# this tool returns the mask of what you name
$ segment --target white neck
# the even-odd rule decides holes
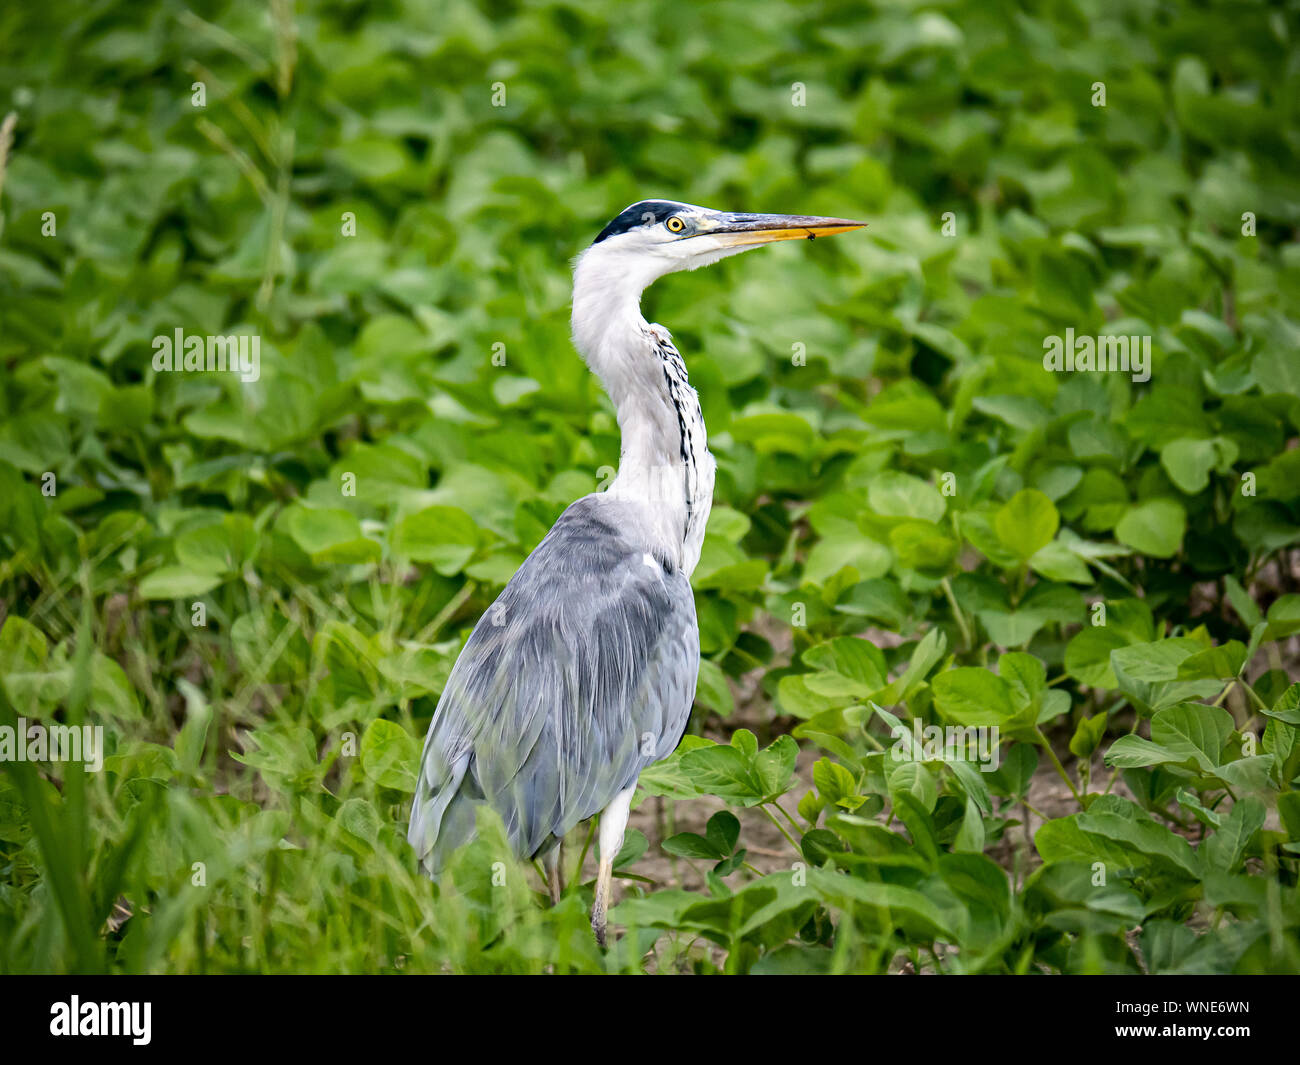
[[[684,569],[688,576],[698,561],[712,496],[714,469],[698,399],[686,378],[685,368],[664,329],[647,323],[640,310],[641,293],[658,275],[636,271],[635,264],[611,262],[598,245],[587,251],[575,265],[572,324],[574,343],[614,403],[621,432],[619,473],[605,493],[611,498],[627,500],[641,508],[645,527],[627,532],[641,536],[646,549]]]

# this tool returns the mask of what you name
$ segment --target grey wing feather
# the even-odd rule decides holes
[[[571,504],[476,626],[451,673],[426,736],[408,836],[429,874],[436,876],[453,850],[473,837],[476,805],[488,803],[501,815],[516,853],[529,858],[602,809],[648,765],[669,755],[683,735],[694,697],[699,661],[699,642],[693,595],[686,576],[632,544],[619,530],[631,518],[624,503],[590,495]]]

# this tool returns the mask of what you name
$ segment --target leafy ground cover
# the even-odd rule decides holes
[[[0,113],[12,112],[0,231],[0,721],[103,726],[103,768],[5,759],[0,777],[0,970],[17,971],[1300,972],[1300,349],[1300,88],[1294,4],[1159,4],[553,3],[55,3],[0,9]],[[870,219],[866,236],[770,249],[658,284],[646,301],[685,351],[719,464],[715,507],[695,585],[704,657],[691,736],[642,780],[646,802],[619,862],[623,938],[603,956],[587,931],[591,865],[584,831],[570,841],[571,891],[553,910],[531,869],[506,862],[490,822],[437,891],[417,874],[403,835],[420,739],[467,631],[568,502],[600,485],[618,459],[617,423],[568,341],[568,260],[625,204],[651,194],[736,209],[812,212]],[[156,337],[256,337],[257,378],[155,369]],[[1054,338],[1149,337],[1149,365],[1126,373],[1046,368]],[[938,727],[996,731],[995,759],[933,742]],[[1050,777],[1063,800],[1047,810],[1029,792]]]

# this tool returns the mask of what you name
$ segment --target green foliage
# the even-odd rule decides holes
[[[1268,972],[1300,970],[1300,689],[1295,661],[1300,533],[1300,174],[1295,11],[1258,5],[870,8],[857,4],[717,3],[296,5],[146,0],[126,7],[53,2],[0,9],[0,109],[18,116],[0,183],[0,722],[104,726],[103,771],[6,759],[0,777],[0,971],[642,971],[802,972],[885,971],[904,965],[955,972]],[[758,252],[658,284],[645,300],[686,352],[720,471],[695,589],[704,657],[691,736],[642,777],[642,794],[727,808],[654,846],[698,872],[699,892],[637,874],[648,839],[631,831],[619,860],[622,939],[602,955],[587,929],[588,881],[551,909],[490,815],[436,888],[420,876],[403,837],[420,740],[465,635],[570,500],[603,486],[620,453],[616,420],[569,341],[567,261],[624,205],[651,194],[733,209],[837,214],[870,220],[866,233]],[[154,369],[155,337],[258,337],[258,375]],[[1048,371],[1052,338],[1150,338],[1150,373]],[[763,870],[751,827],[762,822],[788,849]],[[997,728],[990,749],[948,742],[954,731]],[[1037,794],[1063,784],[1052,817]]]

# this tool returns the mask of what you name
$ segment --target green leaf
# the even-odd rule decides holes
[[[937,786],[933,776],[924,763],[915,761],[894,762],[888,774],[889,791],[897,804],[897,794],[905,793],[913,797],[925,811],[932,811],[938,796]]]
[[[877,695],[878,702],[892,703],[907,701],[923,684],[930,670],[942,659],[947,647],[947,639],[942,630],[936,627],[930,629],[912,650],[908,665],[902,674]]]
[[[1266,393],[1288,394],[1292,396],[1300,396],[1300,372],[1293,348],[1285,348],[1279,343],[1274,343],[1256,353],[1252,366],[1252,374]]]
[[[1037,749],[1029,743],[1014,743],[1004,752],[1001,765],[989,775],[990,785],[1000,794],[1018,798],[1024,796],[1027,792],[1040,759]]]
[[[407,793],[414,793],[420,751],[416,740],[399,724],[380,718],[371,722],[362,736],[360,751],[360,764],[366,776],[380,786],[394,789]]]
[[[896,471],[880,473],[870,484],[867,495],[867,503],[875,513],[883,517],[916,519],[929,523],[935,523],[944,515],[946,508],[945,500],[935,487],[915,477]]]
[[[857,785],[853,774],[841,765],[824,757],[813,765],[813,782],[820,796],[828,803],[839,804],[841,800],[854,798],[857,794]]]
[[[682,832],[664,839],[661,846],[667,853],[688,859],[717,861],[725,857],[729,852],[723,853],[709,840],[693,832]]]
[[[1191,638],[1179,637],[1131,645],[1115,650],[1111,656],[1113,668],[1130,680],[1151,683],[1174,680],[1178,678],[1180,668],[1183,662],[1200,652],[1203,645]]]
[[[209,572],[195,572],[180,566],[163,566],[148,575],[140,581],[139,592],[143,598],[152,600],[190,598],[203,595],[222,583],[222,576]]]
[[[1202,853],[1207,867],[1226,873],[1234,872],[1242,861],[1253,837],[1264,824],[1267,811],[1263,803],[1252,797],[1244,797],[1235,802],[1228,816],[1202,846]]]
[[[234,572],[253,559],[257,552],[258,537],[251,519],[242,514],[230,514],[223,517],[220,522],[188,530],[176,537],[175,550],[181,568],[197,573],[224,574]]]
[[[712,661],[701,657],[699,667],[699,673],[696,690],[696,702],[724,717],[729,716],[735,709],[733,696],[724,671]]]
[[[460,571],[472,557],[479,542],[478,530],[472,518],[462,510],[448,506],[433,506],[405,516],[393,528],[391,538],[393,552],[397,557],[430,564],[441,575],[450,576]]]
[[[1216,768],[1213,775],[1224,782],[1237,793],[1270,791],[1274,788],[1271,781],[1276,763],[1274,756],[1270,754],[1242,757],[1225,761]]]
[[[1266,715],[1291,725],[1300,727],[1300,682],[1289,686],[1275,702],[1272,708],[1261,711]]]
[[[953,851],[977,854],[982,853],[985,843],[985,829],[979,808],[972,798],[967,797],[961,825],[953,844]]]
[[[1226,679],[1238,676],[1246,661],[1246,647],[1240,641],[1232,640],[1225,644],[1192,654],[1179,664],[1177,675],[1178,680],[1192,680],[1208,678]]]
[[[336,815],[336,819],[350,834],[371,844],[377,843],[381,827],[381,820],[374,806],[366,799],[353,797],[347,800],[341,805]]]
[[[1154,499],[1129,508],[1116,526],[1115,533],[1120,542],[1129,546],[1142,553],[1157,558],[1171,558],[1178,552],[1186,527],[1186,514],[1180,503],[1169,499]]]
[[[1114,688],[1118,683],[1110,664],[1111,652],[1127,645],[1129,641],[1126,635],[1114,628],[1106,626],[1084,627],[1072,638],[1066,649],[1064,663],[1066,671],[1080,683],[1091,687]]]
[[[944,718],[962,725],[989,726],[1002,724],[1014,715],[1017,708],[1010,685],[1001,677],[979,667],[957,667],[938,674],[932,683],[935,704]]]
[[[1069,744],[1069,750],[1078,757],[1085,760],[1089,759],[1100,743],[1106,731],[1108,720],[1106,713],[1100,713],[1090,718],[1081,716]]]
[[[760,783],[764,800],[769,801],[778,797],[789,790],[794,773],[799,750],[796,741],[788,735],[781,735],[772,744],[753,755],[754,764]]]
[[[1053,540],[1060,523],[1059,515],[1055,506],[1045,494],[1035,489],[1021,489],[999,510],[994,519],[994,528],[1001,543],[1023,561],[1027,561]]]
[[[1186,494],[1194,495],[1204,490],[1208,484],[1211,471],[1229,472],[1238,455],[1238,448],[1232,441],[1224,438],[1204,439],[1180,438],[1165,445],[1160,452],[1161,464],[1175,485]]]
[[[1288,594],[1280,597],[1269,608],[1267,614],[1267,628],[1264,634],[1264,639],[1270,641],[1284,638],[1300,631],[1300,594]]]
[[[1103,861],[1114,871],[1138,869],[1153,865],[1165,872],[1199,880],[1199,871],[1194,852],[1186,841],[1158,823],[1133,803],[1115,796],[1103,796],[1094,802],[1088,811],[1044,824],[1035,836],[1035,844],[1046,862],[1066,860]]]
[[[231,752],[235,760],[258,769],[271,785],[283,790],[290,789],[313,777],[318,769],[315,742],[310,730],[300,726],[283,727],[265,725],[247,734],[246,750],[243,754]]]
[[[731,745],[716,745],[691,751],[682,760],[682,770],[698,793],[716,795],[724,799],[748,805],[755,805],[762,800],[762,789],[752,765],[751,759]]]
[[[1221,708],[1195,703],[1185,703],[1156,713],[1151,722],[1151,742],[1183,755],[1192,757],[1202,768],[1209,770],[1220,764],[1221,751],[1234,730],[1232,715]]]
[[[846,567],[851,567],[861,580],[882,578],[889,570],[893,560],[889,548],[865,536],[855,527],[837,527],[823,534],[821,539],[812,547],[804,564],[803,579],[812,584],[823,584]]]
[[[1105,757],[1107,764],[1121,768],[1143,767],[1168,763],[1179,763],[1187,759],[1185,754],[1168,748],[1136,735],[1127,735],[1114,740]]]
[[[962,915],[957,911],[942,909],[920,891],[892,883],[871,882],[829,870],[813,868],[806,871],[807,884],[825,904],[859,913],[858,920],[865,921],[869,915],[876,924],[899,927],[923,939],[938,937],[955,940]]]
[[[905,521],[889,531],[889,544],[899,567],[923,572],[940,573],[947,571],[961,546],[937,524],[919,521]]]
[[[740,825],[736,816],[728,811],[719,811],[711,816],[706,825],[706,837],[722,857],[731,855],[739,839]]]
[[[1060,540],[1055,540],[1036,551],[1029,561],[1031,569],[1050,580],[1084,584],[1089,584],[1092,580],[1091,572],[1083,559]]]
[[[382,553],[379,544],[363,536],[359,520],[349,511],[339,508],[311,508],[296,504],[287,510],[284,520],[291,536],[301,549],[317,564],[354,564],[378,561]]]
[[[813,690],[823,694],[847,694],[867,698],[887,684],[887,669],[883,655],[875,645],[862,638],[847,636],[837,638],[809,649],[803,653],[803,663],[842,679],[834,692],[813,686]]]

